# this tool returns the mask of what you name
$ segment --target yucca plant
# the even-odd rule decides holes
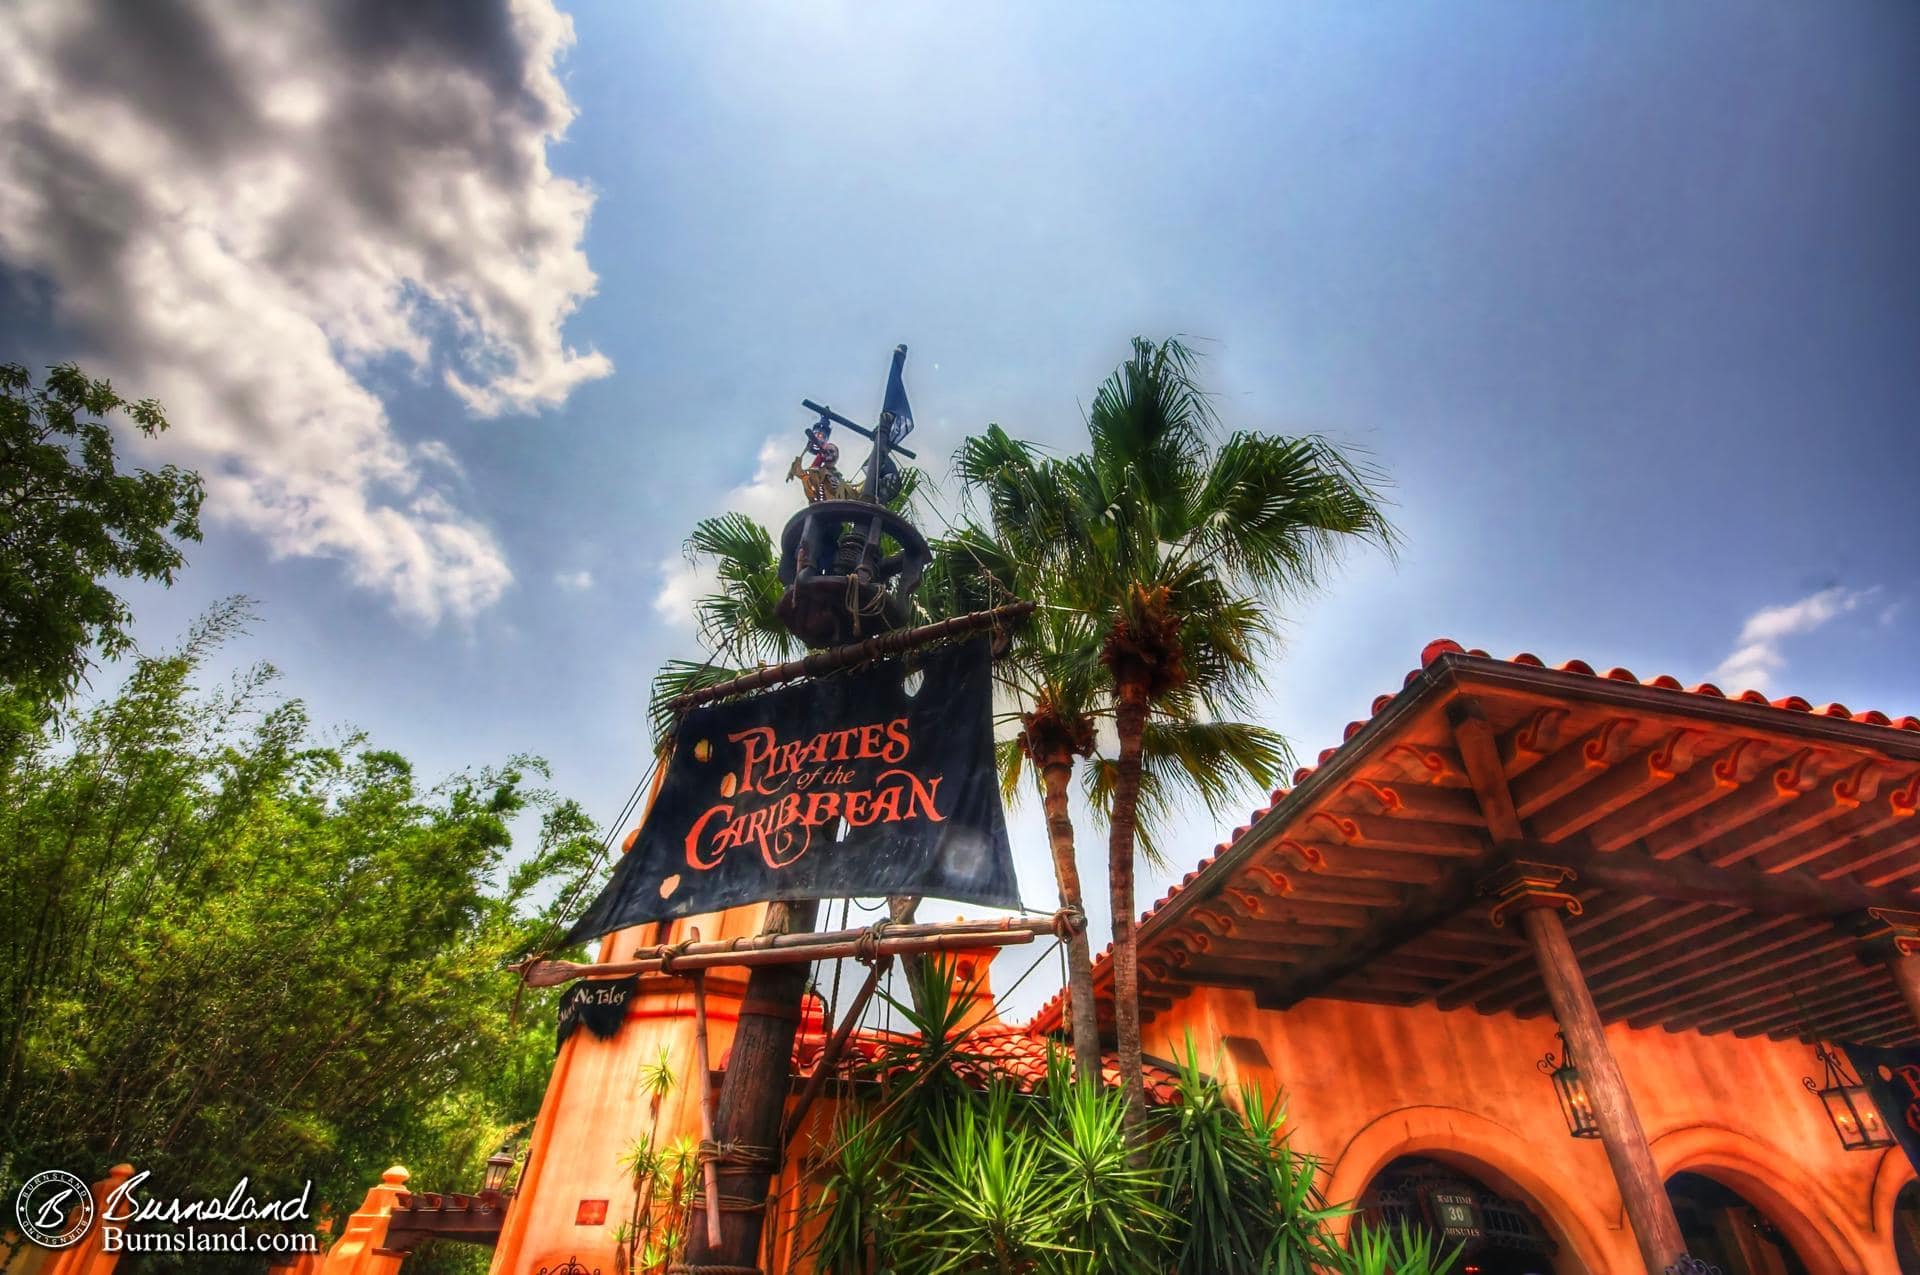
[[[1255,1086],[1242,1087],[1239,1106],[1231,1103],[1219,1082],[1201,1071],[1191,1036],[1179,1064],[1175,1104],[1162,1120],[1154,1156],[1164,1173],[1164,1206],[1183,1226],[1171,1268],[1183,1275],[1301,1275],[1314,1270],[1344,1271],[1348,1256],[1332,1235],[1331,1224],[1350,1211],[1345,1206],[1329,1204],[1320,1185],[1321,1164],[1313,1157],[1294,1149],[1285,1130],[1285,1105],[1280,1096],[1268,1101]]]
[[[1067,1240],[1075,1211],[1066,1184],[1047,1162],[1047,1143],[1026,1120],[1016,1119],[1014,1091],[1004,1083],[991,1084],[984,1102],[961,1102],[907,1165],[909,1190],[903,1223],[898,1233],[896,1269],[923,1275],[992,1271],[1000,1275],[1027,1275],[1064,1269],[1062,1259],[1075,1252]]]
[[[890,1225],[900,1187],[897,1131],[890,1122],[872,1120],[865,1109],[851,1104],[840,1112],[833,1127],[833,1150],[814,1208],[820,1225],[810,1247],[814,1270],[822,1275],[864,1275],[876,1269],[877,1255],[889,1247]]]
[[[1045,1172],[1060,1179],[1063,1235],[1070,1251],[1060,1254],[1055,1267],[1073,1275],[1152,1275],[1163,1270],[1176,1221],[1160,1203],[1160,1172],[1134,1163],[1125,1135],[1127,1102],[1124,1094],[1069,1072],[1064,1054],[1056,1049],[1050,1057],[1046,1082],[1032,1104],[1042,1147]]]
[[[1356,1221],[1351,1229],[1347,1251],[1347,1275],[1450,1275],[1461,1255],[1460,1246],[1439,1246],[1428,1231],[1413,1228],[1403,1220],[1395,1226],[1372,1226]]]

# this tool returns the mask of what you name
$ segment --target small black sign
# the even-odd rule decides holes
[[[1477,1204],[1471,1195],[1449,1191],[1431,1190],[1426,1195],[1435,1227],[1447,1240],[1478,1239],[1484,1234]]]
[[[989,639],[982,637],[933,651],[922,658],[915,674],[896,658],[772,693],[691,711],[680,724],[666,777],[638,841],[566,939],[574,944],[624,927],[767,900],[922,895],[1005,908],[1019,905],[993,754]]]
[[[586,980],[574,983],[562,997],[559,1007],[556,1045],[564,1043],[577,1025],[584,1023],[595,1038],[608,1039],[618,1032],[625,1017],[627,1005],[637,989],[637,975],[613,980]]]

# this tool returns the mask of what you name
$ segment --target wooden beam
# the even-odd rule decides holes
[[[1522,722],[1499,737],[1499,754],[1503,773],[1510,781],[1556,751],[1561,739],[1564,726],[1572,711],[1555,703],[1534,708]]]
[[[1373,849],[1454,858],[1481,857],[1491,848],[1483,834],[1471,828],[1376,815],[1339,813],[1321,810],[1311,813],[1304,822],[1304,830],[1313,834],[1337,836],[1344,845]]]
[[[1322,863],[1311,871],[1315,878],[1350,878],[1359,880],[1391,882],[1408,886],[1433,885],[1448,874],[1447,862],[1434,856],[1379,850],[1339,844],[1322,844],[1316,847],[1322,856]]]
[[[1904,1026],[1910,1016],[1901,994],[1892,987],[1864,991],[1854,1003],[1807,1015],[1795,1013],[1784,1016],[1767,1028],[1765,1033],[1772,1039],[1804,1039],[1810,1031],[1815,1037],[1850,1036],[1849,1028],[1861,1023],[1879,1023],[1897,1030]],[[1883,1023],[1889,1018],[1901,1021],[1894,1023]]]
[[[1349,906],[1368,910],[1370,920],[1372,909],[1398,906],[1404,894],[1396,884],[1335,875],[1317,870],[1292,875],[1293,891],[1287,897],[1289,901],[1312,904],[1331,904]]]
[[[1625,1018],[1631,1028],[1644,1028],[1676,1019],[1689,1010],[1723,1003],[1755,986],[1789,977],[1806,962],[1821,958],[1851,943],[1849,936],[1818,933],[1796,937],[1778,935],[1703,976],[1636,993],[1622,1000],[1609,1002],[1606,1012],[1614,1019]]]
[[[1707,844],[1700,856],[1718,867],[1745,862],[1780,844],[1821,829],[1858,811],[1865,797],[1870,797],[1876,784],[1875,774],[1866,765],[1859,765],[1821,786],[1820,794],[1792,804],[1783,816],[1743,835],[1735,835]],[[1789,862],[1779,867],[1795,866]]]
[[[1656,859],[1673,859],[1802,797],[1813,778],[1807,768],[1816,750],[1804,748],[1784,759],[1777,767],[1764,768],[1759,776],[1732,794],[1644,839],[1647,849]]]
[[[1588,829],[1587,841],[1594,849],[1605,852],[1621,849],[1737,791],[1743,785],[1743,760],[1747,760],[1754,746],[1752,741],[1742,738],[1712,757],[1699,761],[1670,783],[1626,807],[1603,818]]]
[[[1741,911],[1704,907],[1649,929],[1630,944],[1620,943],[1610,955],[1581,951],[1582,968],[1598,1000],[1629,985],[1664,975],[1667,971],[1696,964],[1705,956],[1751,932],[1752,916]],[[1510,1012],[1523,1012],[1546,1007],[1543,988],[1517,998],[1509,1008]],[[1707,938],[1716,931],[1722,931],[1717,941]],[[1792,924],[1778,919],[1770,924]]]
[[[1729,1032],[1739,1038],[1748,1038],[1787,1028],[1819,1015],[1849,1012],[1865,1001],[1894,994],[1886,984],[1877,984],[1872,972],[1862,968],[1854,978],[1831,974],[1815,986],[1798,991],[1786,982],[1752,992],[1714,1014],[1701,1016],[1688,1027],[1705,1035]]]
[[[1595,780],[1610,767],[1614,753],[1629,736],[1635,721],[1627,717],[1609,717],[1581,739],[1561,750],[1514,781],[1512,794],[1516,809],[1524,820]]]
[[[1769,871],[1795,869],[1822,859],[1831,852],[1845,850],[1834,861],[1820,864],[1820,872],[1853,872],[1894,852],[1880,849],[1876,835],[1905,826],[1910,835],[1920,835],[1920,827],[1915,827],[1914,806],[1902,800],[1904,789],[1897,785],[1886,798],[1862,802],[1859,808],[1834,821],[1768,849],[1756,859],[1756,866]],[[1896,846],[1903,840],[1897,835],[1885,840]],[[1875,851],[1864,849],[1871,843]]]
[[[1915,907],[1920,898],[1911,887],[1874,888],[1849,878],[1822,880],[1805,873],[1787,872],[1769,873],[1745,866],[1715,867],[1695,859],[1666,859],[1633,850],[1602,854],[1569,843],[1551,847],[1529,847],[1527,857],[1574,868],[1581,883],[1615,892],[1736,906],[1761,915],[1799,915],[1831,918],[1876,907],[1898,909]]]
[[[1820,879],[1832,879],[1850,875],[1865,878],[1872,875],[1867,870],[1888,860],[1908,854],[1920,846],[1920,821],[1904,819],[1871,835],[1865,834],[1833,850],[1824,860],[1815,864],[1813,874]]]
[[[1549,843],[1560,842],[1673,780],[1679,772],[1678,753],[1686,732],[1676,730],[1663,742],[1641,750],[1612,766],[1604,774],[1526,820],[1531,840]]]
[[[1268,982],[1256,995],[1256,1004],[1263,1009],[1288,1009],[1309,996],[1319,994],[1336,981],[1361,969],[1474,902],[1487,864],[1477,863],[1458,867],[1434,889],[1416,892],[1399,911],[1386,915],[1353,935],[1347,945]]]
[[[1405,782],[1383,783],[1367,779],[1353,779],[1346,784],[1334,806],[1344,812],[1372,814],[1477,829],[1485,828],[1485,820],[1475,795],[1470,791]]]
[[[1858,964],[1844,951],[1837,951],[1822,960],[1782,967],[1776,976],[1745,979],[1737,989],[1729,988],[1724,994],[1662,1019],[1660,1024],[1670,1030],[1730,1030],[1783,1014],[1793,1016],[1818,1010],[1824,1012],[1831,1002],[1857,999],[1877,981],[1876,972]]]
[[[1251,920],[1234,916],[1225,908],[1206,907],[1195,909],[1191,915],[1191,921],[1207,928],[1215,938],[1214,954],[1238,950],[1251,956],[1279,947],[1316,949],[1336,947],[1348,940],[1349,932],[1335,928],[1285,924],[1263,919]]]
[[[1356,929],[1364,927],[1375,915],[1371,908],[1288,895],[1278,898],[1229,886],[1215,896],[1222,904],[1239,914],[1269,924],[1329,927],[1339,929]]]
[[[1437,997],[1436,1004],[1444,1010],[1489,1003],[1490,999],[1536,985],[1537,973],[1530,945],[1518,953],[1505,958],[1481,974],[1448,986]],[[1629,937],[1665,923],[1665,917],[1645,911],[1655,901],[1649,898],[1628,898],[1611,908],[1608,915],[1590,913],[1567,927],[1570,935],[1580,935],[1584,944],[1593,938],[1605,939],[1617,933]]]
[[[1464,696],[1448,705],[1448,720],[1472,789],[1479,804],[1485,824],[1495,844],[1520,843],[1524,835],[1501,757],[1499,743],[1478,704]]]

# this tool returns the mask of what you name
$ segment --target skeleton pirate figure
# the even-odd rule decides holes
[[[832,500],[857,498],[858,490],[845,482],[838,469],[839,447],[830,440],[832,429],[831,417],[823,412],[819,420],[805,430],[806,443],[803,454],[794,458],[787,476],[789,481],[799,478],[810,503]],[[803,460],[809,455],[813,457],[810,465],[803,467]]]
[[[904,517],[886,507],[902,489],[903,478],[891,455],[916,456],[899,444],[914,427],[902,379],[906,346],[895,349],[878,427],[870,430],[808,399],[802,404],[819,418],[806,431],[806,452],[794,459],[787,477],[801,480],[810,504],[789,521],[781,537],[780,579],[787,588],[777,607],[781,619],[796,636],[813,647],[837,645],[904,626],[911,618],[910,598],[932,556],[924,538]],[[874,441],[861,482],[849,483],[837,469],[839,450],[830,437],[836,423]],[[803,469],[802,460],[809,454],[814,460]]]

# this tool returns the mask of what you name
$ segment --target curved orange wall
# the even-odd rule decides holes
[[[1285,1088],[1296,1144],[1326,1161],[1330,1199],[1356,1198],[1379,1169],[1398,1156],[1416,1154],[1447,1161],[1532,1206],[1561,1244],[1560,1272],[1638,1272],[1639,1259],[1600,1143],[1568,1137],[1550,1084],[1534,1064],[1555,1042],[1552,1021],[1311,999],[1284,1013],[1259,1010],[1247,991],[1199,989],[1148,1025],[1146,1049],[1167,1059],[1178,1056],[1190,1031],[1205,1066],[1228,1082]],[[1799,1083],[1815,1062],[1804,1045],[1614,1026],[1607,1031],[1663,1174],[1697,1171],[1730,1186],[1770,1216],[1815,1275],[1898,1275],[1891,1239],[1893,1197],[1914,1174],[1901,1152],[1843,1153],[1816,1100]],[[697,1132],[690,997],[682,979],[645,979],[620,1035],[606,1042],[576,1031],[560,1054],[535,1131],[532,1155],[492,1264],[493,1275],[525,1275],[575,1259],[608,1275],[621,1271],[613,1237],[633,1198],[618,1158],[653,1122],[639,1072],[665,1046],[671,1051],[679,1084],[660,1109],[656,1138]],[[717,1067],[729,1044],[744,975],[710,973],[711,1057]],[[759,908],[694,920],[709,939],[759,931]],[[794,1216],[800,1166],[788,1165],[775,1269],[786,1270],[784,1235]],[[1270,1067],[1237,1062],[1220,1042],[1227,1033],[1258,1040]],[[613,935],[601,959],[623,959],[652,937],[651,928]],[[604,1224],[577,1223],[580,1200],[608,1200]],[[823,1099],[808,1121],[815,1130],[830,1127],[832,1103]]]
[[[1601,1144],[1569,1137],[1550,1084],[1534,1062],[1557,1045],[1551,1020],[1311,999],[1284,1013],[1258,1010],[1247,991],[1200,989],[1148,1025],[1146,1049],[1174,1058],[1190,1031],[1205,1064],[1226,1080],[1284,1086],[1297,1146],[1322,1156],[1330,1169],[1330,1198],[1356,1198],[1379,1169],[1399,1155],[1418,1154],[1449,1162],[1532,1205],[1562,1244],[1562,1264],[1592,1271],[1633,1272],[1640,1263]],[[1717,1179],[1746,1197],[1782,1229],[1813,1275],[1898,1275],[1891,1239],[1892,1197],[1914,1173],[1900,1152],[1843,1152],[1818,1103],[1799,1083],[1816,1065],[1805,1045],[1614,1026],[1607,1033],[1663,1175],[1689,1170]],[[1228,1032],[1258,1040],[1272,1067],[1247,1069],[1216,1043]]]

